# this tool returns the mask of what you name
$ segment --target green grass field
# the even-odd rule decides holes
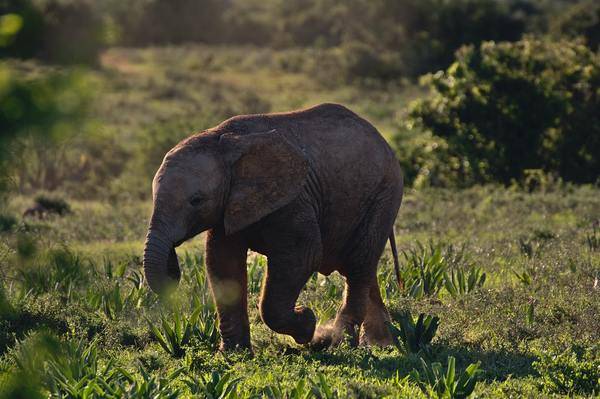
[[[383,296],[398,329],[406,312],[439,316],[438,332],[414,354],[401,339],[398,347],[351,347],[347,345],[316,353],[270,331],[261,321],[256,307],[266,260],[258,254],[248,254],[250,317],[254,355],[217,353],[218,335],[204,269],[203,234],[178,249],[183,277],[172,303],[159,303],[143,282],[141,268],[142,245],[152,203],[147,199],[152,171],[161,163],[160,154],[149,154],[141,160],[133,160],[120,178],[105,185],[107,192],[95,199],[69,196],[70,214],[22,220],[19,215],[34,202],[30,194],[12,197],[7,210],[18,222],[0,231],[0,270],[3,282],[0,298],[0,385],[8,397],[34,397],[34,388],[54,397],[318,397],[437,397],[435,382],[426,380],[421,358],[429,365],[440,362],[445,374],[449,357],[456,359],[455,382],[469,365],[480,362],[474,397],[592,397],[600,393],[600,189],[590,186],[546,185],[530,193],[519,187],[487,186],[461,190],[429,189],[407,190],[395,227],[406,288],[400,290],[394,278],[389,247],[381,258],[379,275]],[[93,112],[97,129],[131,151],[159,129],[167,144],[237,113],[282,111],[327,101],[340,102],[370,119],[388,139],[392,135],[406,103],[424,94],[417,86],[339,86],[314,73],[320,65],[308,65],[311,56],[295,50],[280,51],[245,48],[174,47],[138,50],[112,49],[102,57],[103,67],[93,73],[99,90]],[[298,301],[312,308],[323,323],[333,317],[341,300],[344,280],[337,275],[313,276]],[[485,282],[453,290],[451,275],[485,273]]]

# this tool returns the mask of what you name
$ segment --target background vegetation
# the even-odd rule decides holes
[[[600,4],[591,0],[378,0],[374,1],[194,0],[0,0],[0,397],[145,397],[149,396],[264,397],[466,397],[474,387],[474,396],[594,396],[600,392],[599,303],[600,194],[599,45]],[[383,295],[392,312],[398,340],[396,348],[342,348],[314,354],[271,332],[260,321],[255,307],[266,260],[253,253],[248,260],[254,355],[213,355],[218,338],[203,267],[203,244],[198,237],[185,245],[182,260],[184,280],[173,304],[160,303],[146,288],[140,268],[141,247],[150,210],[150,181],[165,152],[182,138],[237,114],[290,110],[323,102],[341,102],[374,123],[397,152],[407,183],[407,195],[396,224],[406,286],[402,291],[395,285],[387,252],[379,268]],[[332,317],[343,294],[340,276],[314,276],[301,297],[324,321]]]

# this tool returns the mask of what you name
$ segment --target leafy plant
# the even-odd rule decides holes
[[[294,387],[290,390],[283,389],[279,384],[265,387],[262,391],[262,395],[263,395],[270,399],[286,398],[293,399],[306,399],[310,398],[327,399],[336,399],[340,397],[340,393],[328,383],[323,373],[318,372],[316,381],[312,379],[308,378],[299,379]]]
[[[194,328],[194,335],[202,341],[207,343],[214,347],[219,341],[220,337],[218,329],[218,324],[215,310],[214,309],[214,305],[208,306],[202,305],[195,302],[195,309],[201,309],[197,322]]]
[[[480,362],[471,364],[461,373],[457,376],[455,366],[455,358],[449,355],[447,367],[445,372],[440,362],[435,362],[430,365],[421,357],[422,374],[414,368],[410,375],[411,378],[421,389],[426,395],[434,396],[440,399],[460,399],[469,397],[473,392],[477,383],[478,375],[483,371],[479,368]]]
[[[334,389],[331,386],[327,381],[324,374],[322,372],[318,372],[317,376],[317,380],[315,381],[311,379],[311,383],[312,387],[311,389],[312,393],[316,398],[323,399],[336,399],[340,397],[338,392]]]
[[[271,399],[287,398],[292,399],[309,399],[312,395],[312,391],[309,385],[305,379],[299,379],[295,386],[290,390],[287,391],[280,386],[280,384],[276,385],[270,385],[266,387],[262,390],[262,395],[266,396],[266,398]]]
[[[531,274],[527,271],[526,270],[522,272],[521,273],[513,271],[513,273],[518,279],[518,280],[526,286],[530,286],[532,283],[532,279]]]
[[[121,396],[114,393],[122,375],[112,359],[104,363],[98,355],[97,343],[94,341],[88,344],[84,340],[61,342],[53,336],[46,333],[40,333],[32,336],[25,342],[20,342],[15,357],[15,361],[21,371],[30,384],[39,384],[51,393],[52,397],[87,398],[98,397],[117,398]]]
[[[189,344],[192,337],[196,337],[201,340],[209,343],[214,346],[218,342],[219,338],[216,317],[214,313],[208,308],[198,305],[189,317],[184,316],[182,312],[175,310],[172,311],[170,320],[162,314],[159,326],[155,325],[152,321],[147,320],[152,335],[166,352],[177,358],[182,357],[185,353],[184,347]]]
[[[263,278],[264,272],[266,266],[263,257],[255,256],[252,260],[249,265],[248,272],[248,291],[251,295],[260,292],[261,283]]]
[[[237,398],[237,386],[241,379],[242,378],[233,378],[231,373],[220,374],[219,372],[213,371],[212,373],[205,375],[200,375],[198,379],[197,377],[189,374],[183,381],[188,387],[192,395],[200,395],[203,397],[210,399],[220,399]]]
[[[598,223],[594,223],[593,227],[591,232],[586,234],[586,243],[591,253],[592,252],[599,251],[600,249],[600,232],[599,227],[598,227],[600,223],[596,222]]]
[[[388,322],[388,327],[392,335],[396,347],[401,351],[407,353],[417,353],[421,351],[427,352],[430,344],[436,333],[439,325],[439,318],[436,316],[426,315],[422,313],[417,317],[416,323],[408,310],[400,315],[399,320],[400,329]]]
[[[26,289],[37,295],[54,290],[60,289],[64,291],[73,283],[86,281],[87,277],[84,271],[85,267],[84,262],[81,257],[66,248],[59,249],[52,249],[37,257],[31,262],[21,265],[17,272],[19,279]]]
[[[455,298],[459,296],[467,294],[482,287],[485,282],[486,275],[480,267],[473,266],[466,272],[461,269],[456,269],[450,272],[444,274],[444,286],[451,296]]]
[[[536,302],[534,298],[530,298],[527,304],[526,311],[526,321],[527,325],[531,327],[534,324],[535,320],[535,308]]]
[[[442,252],[442,245],[430,243],[428,248],[419,242],[417,244],[418,248],[403,252],[406,263],[402,269],[403,271],[402,276],[407,288],[409,296],[417,299],[426,296],[436,296],[444,285],[444,275],[447,269],[447,263]]]
[[[115,278],[121,278],[124,276],[127,266],[126,262],[120,262],[115,266],[114,262],[110,259],[105,257],[102,264],[103,268],[104,274],[107,278],[111,280]]]
[[[60,396],[64,395],[68,397],[76,398],[99,397],[106,396],[106,391],[110,392],[111,386],[120,376],[113,360],[109,361],[101,366],[97,351],[97,346],[94,341],[88,345],[82,340],[77,343],[69,342],[63,345],[63,350],[57,354],[51,355],[47,365],[47,373],[50,390]]]
[[[138,374],[131,373],[122,368],[118,368],[120,372],[127,384],[121,383],[115,393],[117,394],[114,398],[158,398],[175,399],[181,396],[180,390],[172,388],[170,384],[174,382],[181,373],[183,369],[178,369],[164,377],[160,377],[150,374],[141,363],[138,367]]]
[[[175,311],[172,314],[172,320],[167,319],[163,314],[161,317],[160,328],[155,325],[148,319],[148,323],[152,335],[158,342],[163,349],[174,357],[179,358],[185,354],[184,346],[188,344],[193,333],[194,328],[200,313],[201,309],[197,309],[188,319],[179,312]]]
[[[521,237],[519,240],[519,248],[522,254],[529,259],[538,258],[542,253],[546,243],[546,240],[528,239]]]

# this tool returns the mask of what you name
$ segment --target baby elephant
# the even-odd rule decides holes
[[[377,265],[388,238],[395,253],[393,226],[402,199],[403,185],[400,168],[392,150],[371,124],[341,105],[323,104],[304,110],[285,113],[236,116],[215,127],[185,139],[168,152],[153,180],[153,209],[144,250],[145,278],[154,292],[164,293],[181,278],[175,248],[183,242],[207,230],[207,271],[213,297],[217,306],[222,350],[251,347],[247,303],[247,281],[246,260],[248,249],[266,255],[268,264],[260,301],[260,313],[263,320],[274,332],[291,335],[298,344],[310,344],[318,348],[338,343],[347,333],[354,344],[359,342],[357,327],[362,327],[360,342],[385,345],[392,342],[386,324],[389,316],[381,298],[376,275]],[[310,309],[296,305],[297,298],[310,276],[316,272],[327,275],[337,270],[346,280],[344,301],[331,326],[316,328],[316,317]]]

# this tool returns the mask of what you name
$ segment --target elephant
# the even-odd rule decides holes
[[[398,277],[398,264],[393,229],[403,194],[403,179],[399,164],[393,151],[374,126],[342,105],[326,103],[302,110],[280,113],[235,116],[214,127],[186,138],[167,153],[152,182],[153,207],[144,248],[143,263],[146,280],[152,290],[161,295],[171,292],[181,277],[175,247],[206,230],[206,266],[210,289],[216,306],[221,338],[220,350],[252,350],[247,305],[247,251],[251,250],[266,256],[267,264],[259,304],[260,318],[273,331],[291,336],[297,343],[316,348],[325,348],[349,338],[351,344],[390,344],[392,339],[386,323],[390,317],[381,297],[376,274],[379,260],[389,238]],[[299,294],[313,273],[328,275],[336,271],[345,278],[344,300],[332,323],[318,326],[314,311],[296,304]]]

